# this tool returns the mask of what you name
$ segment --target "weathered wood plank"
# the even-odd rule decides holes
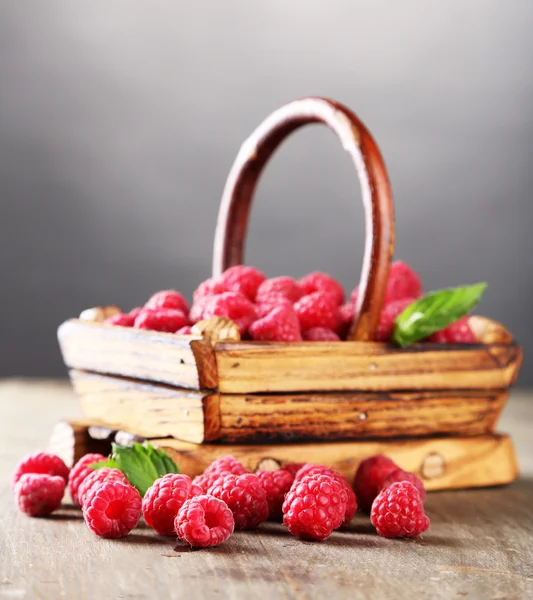
[[[166,383],[193,389],[212,389],[217,387],[216,366],[211,346],[199,336],[180,336],[173,334],[113,326],[77,320],[71,320],[62,324],[58,331],[58,338],[65,363],[68,367]]]

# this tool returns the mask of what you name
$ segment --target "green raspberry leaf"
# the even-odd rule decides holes
[[[154,448],[150,443],[146,442],[143,445],[135,441],[132,446],[122,446],[115,444],[112,445],[112,453],[109,459],[92,465],[95,469],[104,467],[117,468],[122,471],[129,481],[139,492],[143,496],[155,480],[168,473],[180,473],[177,466],[164,450]]]
[[[396,318],[392,340],[403,348],[425,338],[434,333],[443,329],[467,314],[476,306],[487,286],[486,282],[473,285],[441,290],[430,293],[412,303]]]

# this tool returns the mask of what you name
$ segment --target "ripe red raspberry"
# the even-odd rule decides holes
[[[192,482],[194,485],[200,488],[203,494],[207,494],[207,492],[220,478],[225,476],[228,472],[227,471],[223,472],[215,471],[210,473],[205,473],[201,475],[195,477]]]
[[[144,307],[137,307],[129,311],[128,315],[130,315],[135,320],[136,317],[142,312],[143,308]]]
[[[230,291],[224,283],[220,279],[216,278],[209,278],[200,284],[193,294],[193,301],[195,305],[200,299],[214,296],[219,295],[225,292]]]
[[[266,316],[276,308],[284,307],[292,310],[293,304],[289,299],[283,296],[273,296],[264,299],[260,304],[256,304],[256,311],[258,318],[262,318]]]
[[[379,535],[389,538],[405,537],[410,538],[417,537],[428,529],[430,522],[424,511],[417,487],[406,481],[394,483],[380,493],[373,502],[371,513],[371,521]]]
[[[226,503],[233,514],[236,528],[241,529],[254,529],[268,518],[269,510],[266,492],[261,485],[260,481],[256,475],[251,473],[247,473],[239,476],[231,474],[227,474],[216,482],[208,491],[208,495],[218,498]]]
[[[282,518],[282,508],[285,495],[289,491],[294,480],[294,475],[284,469],[280,469],[275,471],[256,471],[255,473],[267,495],[267,499],[269,510],[269,519],[280,521]]]
[[[99,536],[107,538],[118,538],[126,536],[130,531],[136,527],[141,516],[142,500],[138,491],[128,483],[108,480],[98,485],[91,497],[86,500],[83,510],[84,519],[86,524],[92,532]]]
[[[106,319],[105,322],[110,325],[128,327],[133,327],[134,322],[136,317],[128,313],[120,313],[112,316]]]
[[[323,327],[336,330],[340,327],[341,320],[339,308],[332,296],[322,292],[316,292],[302,297],[299,301],[295,303],[294,308],[299,320],[301,328],[304,331],[316,327]]]
[[[12,478],[12,490],[22,475],[29,473],[40,474],[44,474],[52,476],[61,476],[67,484],[69,473],[69,469],[64,462],[59,456],[45,452],[40,452],[29,456],[19,463]]]
[[[135,320],[134,327],[141,329],[151,330],[165,332],[174,333],[184,326],[189,324],[189,320],[188,315],[177,309],[167,308],[162,308],[157,310],[147,309],[142,310]]]
[[[231,455],[227,455],[213,461],[204,471],[204,475],[209,475],[215,473],[230,473],[236,475],[248,473],[247,469],[243,466],[241,462]]]
[[[377,332],[377,341],[389,341],[392,337],[394,329],[394,323],[396,318],[411,304],[415,301],[415,298],[404,298],[386,304],[381,314]]]
[[[259,287],[266,279],[265,275],[255,267],[240,265],[228,268],[221,276],[220,280],[229,290],[241,293],[251,301],[254,301]]]
[[[232,512],[223,501],[211,496],[200,495],[187,500],[179,512],[175,520],[175,530],[180,540],[189,544],[193,547],[211,547],[219,545],[230,537],[234,530],[235,524]]]
[[[416,272],[403,261],[396,261],[391,264],[385,297],[385,303],[387,303],[405,298],[418,298],[422,296],[423,292],[422,284],[420,278]]]
[[[30,516],[35,517],[49,515],[60,506],[64,494],[65,486],[65,481],[62,477],[44,474],[26,473],[19,478],[14,488],[15,500],[20,511]]]
[[[174,290],[165,290],[156,293],[145,303],[145,308],[158,311],[160,309],[175,309],[187,314],[189,311],[189,305],[182,294]]]
[[[182,474],[167,474],[155,481],[148,489],[142,501],[142,507],[144,519],[147,525],[152,528],[158,533],[162,535],[175,535],[174,523],[176,516],[186,500],[195,495],[202,494],[201,487],[192,484],[190,477]]]
[[[303,539],[315,539],[321,541],[327,539],[334,530],[340,527],[343,521],[346,509],[346,493],[340,483],[328,475],[313,475],[304,477],[300,481],[295,481],[285,498],[283,506],[283,522],[292,534]]]
[[[189,319],[192,324],[197,323],[203,319],[204,312],[211,299],[214,296],[205,296],[203,297],[199,297],[194,303],[189,313]]]
[[[293,475],[293,479],[297,475],[298,471],[308,463],[291,463],[284,465],[282,468],[287,471]]]
[[[369,512],[373,501],[383,488],[383,481],[387,475],[398,468],[392,459],[382,455],[376,455],[363,460],[359,465],[354,478],[353,487],[361,510]]]
[[[303,335],[303,339],[307,341],[340,341],[339,337],[336,332],[328,328],[320,327],[315,327],[305,331]]]
[[[249,331],[253,340],[260,341],[280,341],[289,342],[302,340],[300,326],[298,318],[292,308],[279,307],[274,309],[264,317],[255,321],[250,327]]]
[[[359,293],[359,286],[356,286],[352,291],[350,295],[350,304],[355,305],[356,305]]]
[[[414,473],[405,471],[401,469],[396,469],[388,474],[383,481],[383,489],[385,489],[394,483],[403,481],[407,481],[416,487],[419,493],[421,501],[424,502],[426,498],[426,491],[423,483],[419,477]]]
[[[256,296],[256,302],[259,304],[270,300],[274,297],[285,297],[293,303],[300,299],[303,294],[303,292],[299,285],[293,278],[286,276],[281,276],[279,277],[271,278],[264,281],[258,288]]]
[[[346,339],[353,321],[355,312],[355,308],[354,304],[349,303],[341,306],[339,310],[340,316],[340,325],[338,331],[339,336],[343,339]]]
[[[296,473],[295,482],[297,482],[307,476],[324,475],[331,477],[340,483],[346,495],[346,508],[343,520],[345,524],[349,523],[354,517],[357,510],[357,500],[354,492],[347,479],[339,472],[329,467],[322,465],[316,465],[311,463],[307,463]]]
[[[450,325],[444,329],[431,335],[428,339],[429,342],[444,344],[473,344],[477,342],[477,340],[469,324],[469,320],[468,316],[465,316]]]
[[[256,318],[255,308],[252,302],[242,294],[237,292],[223,292],[225,293],[213,297],[207,302],[204,308],[202,317],[206,319],[210,317],[220,316],[227,317],[234,321],[238,327],[241,335],[245,334],[252,323]]]
[[[183,335],[191,335],[192,333],[192,327],[189,325],[187,325],[183,327],[176,331],[176,334]]]
[[[79,505],[83,508],[88,498],[92,496],[94,492],[99,485],[107,481],[118,481],[124,483],[128,483],[128,481],[124,474],[118,469],[103,467],[87,475],[80,484],[77,491],[77,497]]]
[[[70,472],[68,480],[69,488],[71,497],[74,504],[80,505],[78,498],[78,491],[80,486],[84,479],[96,471],[89,466],[95,463],[106,460],[106,457],[101,454],[95,453],[91,453],[83,456],[73,467]]]
[[[344,304],[344,290],[341,284],[335,279],[326,273],[318,272],[312,272],[301,278],[298,282],[302,290],[304,295],[309,295],[318,291],[324,292],[330,294],[335,300],[338,306]]]

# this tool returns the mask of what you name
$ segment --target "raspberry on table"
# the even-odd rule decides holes
[[[83,509],[85,522],[91,531],[100,537],[111,538],[118,538],[126,536],[130,531],[136,527],[141,517],[142,501],[140,494],[132,485],[118,481],[107,480],[99,484],[90,498],[86,499]]]
[[[208,494],[217,498],[225,502],[233,514],[236,528],[241,529],[253,529],[257,527],[268,518],[269,513],[269,509],[266,492],[263,488],[259,479],[255,474],[249,473],[237,476],[232,474],[227,474],[221,478],[208,490]]]
[[[338,305],[343,305],[345,294],[342,285],[335,279],[326,273],[320,272],[312,272],[301,278],[298,282],[305,296],[318,291],[330,294],[335,300]]]
[[[128,481],[124,474],[118,469],[105,467],[95,470],[93,469],[94,472],[87,475],[80,484],[77,491],[77,497],[79,505],[83,508],[88,498],[92,496],[97,487],[101,484],[107,481],[118,481],[124,483],[128,483]]]
[[[418,274],[408,265],[402,261],[396,261],[391,264],[385,297],[385,303],[387,303],[409,297],[417,299],[423,295],[423,290],[421,280]]]
[[[61,504],[66,485],[64,477],[38,473],[25,473],[19,478],[14,488],[15,501],[20,511],[30,516],[37,517],[49,515],[57,509]]]
[[[21,461],[18,465],[12,478],[12,490],[21,476],[28,473],[43,474],[62,477],[67,484],[69,473],[69,469],[62,459],[58,456],[54,454],[46,452],[39,452],[29,456]]]
[[[294,310],[299,320],[302,331],[305,331],[315,327],[323,327],[334,330],[339,328],[341,321],[339,307],[333,297],[323,292],[314,292],[314,293],[304,296],[294,304]]]
[[[194,302],[189,313],[189,319],[192,324],[196,323],[200,321],[204,318],[204,312],[211,299],[214,296],[203,296],[205,297],[200,297],[194,301]]]
[[[199,487],[203,494],[207,494],[207,492],[218,480],[228,473],[228,471],[215,471],[210,473],[206,473],[196,476],[192,481],[194,485]]]
[[[220,280],[229,290],[241,293],[253,302],[255,300],[258,288],[266,279],[265,275],[255,267],[240,265],[229,268],[221,275]]]
[[[144,308],[142,307],[137,307],[129,311],[128,315],[132,316],[134,320],[141,313]]]
[[[283,522],[292,534],[303,539],[314,539],[322,541],[328,538],[334,530],[340,527],[344,519],[346,508],[346,492],[338,481],[327,475],[311,475],[294,482],[283,503]]]
[[[175,309],[187,314],[189,311],[189,306],[186,300],[182,294],[174,290],[166,290],[155,293],[146,303],[144,307],[152,310],[167,309]]]
[[[407,481],[393,483],[388,487],[380,492],[373,502],[371,512],[371,521],[379,535],[388,538],[406,537],[411,538],[417,537],[428,529],[430,523],[429,518],[425,515],[423,505],[417,488],[411,483]]]
[[[270,313],[276,308],[282,307],[287,309],[292,310],[293,304],[289,299],[283,296],[270,296],[265,298],[258,304],[256,304],[256,311],[258,318],[262,318],[267,316]]]
[[[133,327],[134,321],[135,321],[135,317],[129,313],[118,313],[106,319],[105,322],[110,325],[128,327]]]
[[[241,336],[245,334],[252,323],[256,318],[255,306],[247,297],[238,292],[225,292],[219,295],[211,297],[205,305],[202,317],[205,319],[218,316],[227,317],[236,323],[239,329]]]
[[[333,330],[323,327],[315,327],[310,329],[309,329],[303,333],[303,339],[307,341],[340,341],[339,336]]]
[[[189,319],[187,314],[178,309],[168,308],[163,308],[155,310],[144,308],[136,318],[134,324],[135,328],[158,331],[172,333],[174,333],[183,327],[189,324]]]
[[[227,455],[213,461],[205,470],[203,474],[208,475],[215,473],[230,473],[236,475],[248,473],[247,469],[242,464],[238,459],[231,455]]]
[[[192,333],[192,327],[189,325],[187,325],[183,327],[176,331],[176,334],[183,335],[191,335]]]
[[[202,493],[200,486],[193,485],[189,476],[181,474],[167,474],[156,480],[148,489],[142,501],[142,507],[144,519],[147,525],[152,528],[158,533],[162,535],[175,535],[174,521],[180,509],[188,498]]]
[[[305,463],[295,476],[295,482],[300,481],[303,477],[317,475],[325,475],[331,477],[340,483],[346,495],[346,508],[343,521],[347,525],[354,517],[357,510],[357,499],[355,494],[347,479],[342,474],[330,467],[324,465],[320,465],[309,463]]]
[[[371,511],[372,503],[383,487],[383,482],[387,475],[399,468],[392,459],[383,455],[376,455],[364,459],[359,465],[354,477],[353,488],[355,492],[360,509],[367,512]]]
[[[267,499],[269,510],[268,519],[280,521],[283,515],[282,510],[283,503],[286,493],[289,491],[294,480],[294,475],[287,470],[283,469],[273,471],[256,471],[255,473],[267,495]]]
[[[396,469],[388,474],[383,481],[383,489],[387,488],[394,483],[403,481],[407,481],[412,484],[416,487],[419,493],[421,501],[424,502],[426,498],[426,491],[423,483],[421,479],[414,473],[405,471],[401,469]]]
[[[290,277],[286,276],[280,276],[265,280],[258,288],[255,301],[259,304],[273,297],[278,297],[282,296],[294,303],[302,297],[303,292],[297,281]]]
[[[274,309],[264,317],[253,322],[249,330],[253,340],[260,341],[278,341],[289,342],[302,340],[300,325],[298,318],[292,308],[280,307]]]
[[[222,500],[209,495],[200,495],[187,500],[180,510],[175,520],[175,530],[179,539],[193,547],[214,547],[226,541],[233,533],[235,524],[232,512]]]
[[[70,471],[68,481],[70,493],[72,500],[75,505],[80,505],[78,498],[78,491],[80,486],[84,479],[95,472],[95,470],[91,468],[91,465],[98,462],[107,460],[104,455],[96,453],[89,453],[80,458]]]
[[[444,329],[433,334],[428,339],[429,342],[444,344],[473,344],[478,342],[469,324],[469,316],[464,316]]]
[[[295,478],[297,474],[301,469],[303,467],[309,463],[289,463],[287,464],[282,466],[283,469],[288,471]]]
[[[220,279],[216,278],[209,278],[200,284],[197,289],[193,293],[193,303],[196,304],[200,299],[214,296],[219,295],[225,292],[230,291],[224,283]]]
[[[394,329],[394,323],[396,319],[409,305],[413,303],[416,299],[412,297],[409,297],[387,303],[381,313],[377,333],[377,341],[389,341],[392,337]]]
[[[342,305],[339,309],[340,317],[340,323],[338,333],[341,339],[346,339],[353,321],[355,313],[355,305],[350,303]]]

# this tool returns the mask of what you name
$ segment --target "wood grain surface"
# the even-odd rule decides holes
[[[0,598],[103,600],[121,598],[143,600],[165,598],[252,600],[268,598],[321,600],[325,599],[397,600],[470,598],[474,600],[524,600],[533,598],[533,442],[533,395],[514,392],[503,414],[501,428],[513,434],[523,472],[518,482],[503,488],[429,493],[426,507],[432,525],[422,539],[411,541],[390,541],[373,534],[367,517],[358,515],[348,529],[334,533],[326,543],[302,542],[290,536],[279,524],[265,524],[257,532],[237,533],[221,547],[205,551],[190,551],[173,539],[161,538],[143,526],[122,541],[100,540],[87,531],[79,512],[67,505],[52,519],[31,519],[15,512],[8,481],[17,461],[27,453],[44,448],[57,420],[81,416],[70,388],[62,382],[7,380],[0,383]]]

